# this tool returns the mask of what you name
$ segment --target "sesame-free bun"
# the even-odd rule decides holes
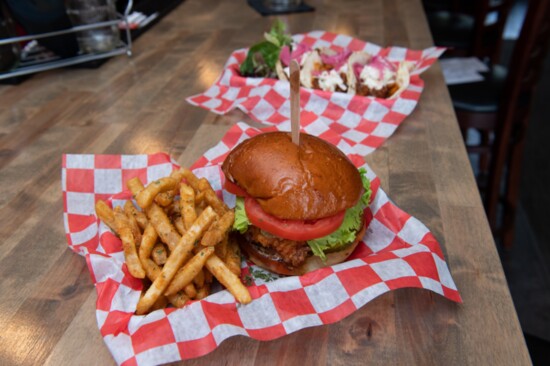
[[[264,211],[280,219],[305,220],[314,220],[334,215],[355,205],[359,200],[363,190],[360,174],[351,161],[335,146],[317,137],[306,134],[300,134],[300,145],[298,146],[292,142],[290,132],[267,132],[244,141],[232,150],[223,163],[222,169],[227,179],[236,184],[257,200]]]

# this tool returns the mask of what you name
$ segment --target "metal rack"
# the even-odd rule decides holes
[[[126,42],[120,41],[118,45],[112,50],[106,52],[90,53],[81,53],[73,57],[52,59],[42,62],[33,63],[28,65],[24,63],[9,71],[0,73],[0,80],[29,74],[52,69],[93,61],[107,58],[126,53],[130,57],[132,53],[132,45],[130,29],[128,18],[133,5],[133,0],[129,0],[123,14],[117,13],[117,19],[109,21],[85,25],[77,26],[67,29],[45,33],[2,39],[0,39],[0,45],[30,41],[43,38],[56,36],[109,26],[118,25],[121,21],[125,23],[126,38]]]

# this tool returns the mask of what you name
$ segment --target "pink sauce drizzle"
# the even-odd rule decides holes
[[[396,71],[396,67],[390,62],[385,58],[381,56],[374,56],[370,62],[369,61],[369,66],[378,69],[381,73],[384,69],[388,69],[394,72]]]

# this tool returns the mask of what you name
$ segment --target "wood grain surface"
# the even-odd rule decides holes
[[[186,103],[183,98],[205,90],[215,81],[231,51],[256,43],[274,18],[261,16],[241,1],[187,0],[134,43],[134,56],[113,58],[97,69],[71,68],[40,73],[18,85],[0,85],[0,365],[109,365],[114,363],[98,331],[95,318],[95,291],[83,258],[69,251],[63,229],[61,185],[61,155],[65,153],[92,153],[133,154],[166,151],[182,165],[189,165],[217,141],[234,122],[251,120],[240,112],[219,116]],[[273,341],[261,342],[239,336],[231,338],[210,354],[184,364],[295,365],[352,365],[356,364],[429,365],[521,365],[531,363],[464,148],[449,96],[438,64],[423,74],[426,86],[417,108],[387,142],[367,158],[391,198],[402,208],[418,218],[432,230],[440,242],[464,303],[458,305],[426,290],[404,289],[382,295],[339,323],[306,329]],[[420,49],[433,45],[420,0],[362,0],[336,1],[308,0],[316,12],[280,16],[294,34],[319,29],[353,36],[384,46],[392,45]]]

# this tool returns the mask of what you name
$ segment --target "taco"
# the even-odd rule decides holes
[[[277,77],[281,80],[289,81],[289,66],[291,60],[297,60],[301,67],[302,66],[307,56],[311,51],[311,47],[304,44],[294,44],[290,46],[286,46],[282,47],[278,60],[276,64],[276,69]]]
[[[409,85],[410,79],[409,67],[407,63],[403,62],[396,64],[390,61],[386,58],[378,55],[374,56],[362,51],[360,52],[354,52],[348,59],[348,67],[347,71],[348,85],[348,93],[363,96],[372,96],[380,98],[395,98]]]
[[[310,52],[305,56],[303,65],[300,76],[301,84],[305,87],[333,92],[345,92],[348,90],[347,77],[347,71],[348,67],[347,60],[352,52],[344,50],[340,52],[326,48],[321,49],[316,49]]]

